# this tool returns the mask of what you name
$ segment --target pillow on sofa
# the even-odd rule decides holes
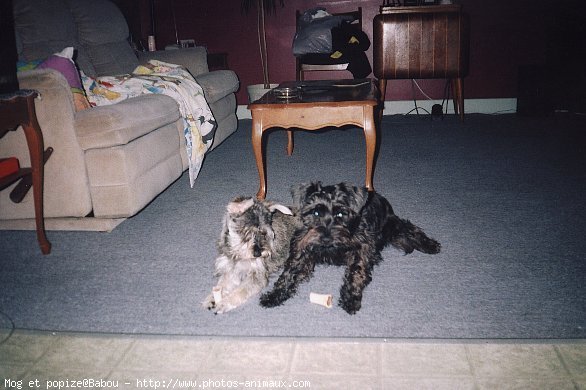
[[[56,70],[63,74],[71,88],[73,95],[74,103],[76,111],[84,110],[91,107],[91,106],[85,94],[79,74],[78,70],[72,58],[74,50],[72,47],[68,47],[60,52],[52,55],[38,65],[38,68],[48,68]]]

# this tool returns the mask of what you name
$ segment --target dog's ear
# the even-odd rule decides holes
[[[352,209],[358,212],[363,208],[367,201],[368,197],[368,191],[365,187],[361,187],[353,186],[349,184],[345,183],[340,183],[341,187],[346,189],[347,193],[352,196],[349,196],[349,204]]]
[[[322,185],[321,181],[316,181],[309,183],[303,183],[292,187],[291,192],[293,200],[293,204],[299,207],[306,203],[309,196],[316,192],[321,191]]]
[[[286,206],[281,204],[276,203],[274,204],[269,205],[269,211],[273,212],[278,211],[279,211],[284,214],[289,215],[293,215],[293,213],[290,208]]]
[[[237,197],[230,202],[227,206],[227,211],[231,214],[235,214],[242,213],[250,208],[254,203],[254,199],[251,197]]]

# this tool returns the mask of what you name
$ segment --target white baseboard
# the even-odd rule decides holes
[[[464,106],[465,113],[498,114],[515,113],[517,105],[517,98],[496,98],[494,99],[465,99]],[[416,114],[414,101],[386,101],[383,113],[383,115],[408,114]],[[420,113],[425,113],[424,109],[431,113],[431,108],[433,104],[441,104],[441,100],[418,100],[417,104]],[[246,105],[238,105],[236,114],[239,119],[251,119],[250,111]],[[448,113],[453,113],[453,100],[448,101]]]
[[[491,114],[512,113],[516,112],[517,98],[500,98],[498,99],[465,99],[464,104],[464,112],[470,114],[474,113],[487,114]],[[386,101],[383,113],[383,115],[408,114],[416,114],[415,107],[415,103],[412,101]],[[422,108],[431,113],[431,107],[435,104],[441,104],[442,100],[418,100],[417,103],[420,113],[424,112]],[[451,99],[447,105],[447,113],[453,113],[453,102]]]

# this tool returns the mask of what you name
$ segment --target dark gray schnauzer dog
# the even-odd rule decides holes
[[[249,197],[238,197],[229,202],[223,220],[222,229],[218,243],[218,250],[219,254],[215,261],[215,274],[218,278],[217,284],[202,304],[206,308],[213,311],[217,314],[225,313],[243,304],[252,296],[260,292],[268,283],[270,275],[274,273],[281,268],[289,253],[289,245],[295,224],[295,217],[291,209],[286,206],[280,204]]]
[[[421,229],[410,222],[395,215],[389,202],[378,193],[344,183],[325,186],[318,182],[303,184],[292,190],[294,208],[298,206],[298,215],[302,223],[295,231],[291,240],[290,253],[283,270],[271,291],[261,295],[260,304],[266,308],[278,306],[295,294],[299,283],[310,278],[316,264],[343,265],[346,269],[338,303],[348,314],[355,314],[361,307],[363,291],[372,279],[371,274],[374,266],[382,260],[381,250],[389,244],[407,253],[417,250],[424,253],[433,254],[439,253],[441,247],[438,242],[428,237]]]

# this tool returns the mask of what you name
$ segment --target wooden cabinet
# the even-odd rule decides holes
[[[467,19],[460,5],[432,5],[430,6],[400,7],[381,7],[381,13],[374,18],[373,27],[373,66],[374,74],[379,80],[379,85],[383,100],[386,89],[387,80],[398,79],[409,79],[442,78],[452,80],[455,110],[463,118],[464,111],[463,86],[463,78],[468,74],[468,59],[469,39]]]

